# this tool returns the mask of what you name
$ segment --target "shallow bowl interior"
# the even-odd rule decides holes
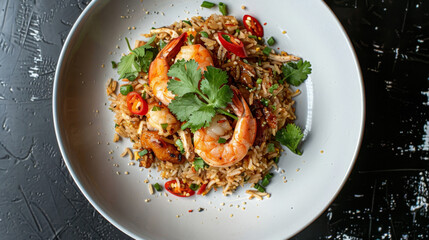
[[[351,45],[337,19],[322,1],[282,0],[270,1],[269,5],[263,1],[252,0],[245,3],[246,9],[241,9],[242,2],[226,1],[230,14],[240,19],[245,14],[251,14],[265,24],[265,37],[274,36],[280,49],[297,55],[311,62],[314,70],[310,78],[299,89],[303,92],[296,100],[297,124],[305,129],[304,155],[298,156],[285,149],[274,178],[267,190],[272,193],[271,198],[263,200],[248,200],[244,190],[250,187],[241,188],[232,196],[225,197],[219,192],[213,192],[205,197],[197,196],[186,199],[155,194],[149,195],[144,179],[149,179],[150,183],[163,182],[156,171],[141,170],[136,166],[128,166],[129,160],[119,156],[125,147],[132,147],[128,140],[112,143],[114,131],[113,113],[109,111],[105,87],[106,79],[119,77],[109,62],[119,60],[122,53],[127,53],[125,36],[132,40],[145,39],[139,34],[149,32],[151,27],[159,27],[196,15],[208,16],[218,9],[200,9],[201,1],[188,1],[146,0],[142,2],[134,0],[122,1],[92,1],[78,20],[69,35],[60,58],[55,79],[53,107],[55,127],[60,148],[69,169],[79,188],[99,212],[121,230],[135,238],[156,239],[188,239],[203,237],[207,239],[283,239],[291,236],[305,227],[325,209],[340,190],[352,167],[358,151],[362,133],[364,114],[364,97],[359,67]],[[206,209],[202,212],[196,211],[200,207]],[[135,26],[136,30],[127,29]]]

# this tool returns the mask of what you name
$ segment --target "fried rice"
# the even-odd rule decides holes
[[[147,38],[156,35],[154,43],[159,46],[160,41],[167,42],[185,32],[196,33],[203,31],[207,33],[209,37],[202,37],[198,33],[195,41],[208,49],[212,56],[215,67],[220,68],[228,72],[230,84],[236,86],[244,97],[257,121],[258,128],[255,142],[250,148],[245,158],[229,167],[216,167],[210,166],[196,171],[191,161],[186,161],[180,164],[157,160],[151,150],[143,156],[135,155],[141,167],[157,169],[163,179],[179,179],[188,184],[207,185],[203,195],[207,194],[212,189],[222,188],[223,195],[230,195],[240,186],[247,184],[251,186],[259,181],[273,168],[277,167],[276,162],[282,151],[280,146],[274,139],[276,132],[288,123],[293,123],[296,117],[293,97],[299,94],[299,91],[292,91],[287,83],[281,81],[281,67],[286,62],[299,60],[299,58],[284,52],[277,55],[273,49],[269,55],[262,53],[265,46],[260,39],[255,39],[233,16],[225,16],[214,14],[206,19],[200,16],[194,16],[188,21],[178,21],[167,27],[152,29],[150,33],[142,35]],[[148,129],[146,117],[134,115],[128,109],[125,96],[116,93],[118,82],[110,79],[106,87],[110,102],[110,109],[115,113],[115,131],[123,138],[129,138],[133,144],[133,148],[136,153],[143,149],[140,140],[140,134]],[[223,32],[231,34],[243,42],[248,55],[247,59],[241,59],[235,55],[230,53],[222,46],[217,38],[217,32]],[[156,100],[148,84],[148,73],[141,72],[137,79],[133,81],[123,80],[122,84],[130,84],[137,93],[145,95],[147,100]],[[179,137],[177,133],[163,138],[166,142],[174,144]],[[268,144],[274,144],[276,150],[268,152]],[[136,41],[135,47],[143,45],[144,41]],[[279,84],[277,89],[270,88],[275,84]],[[119,136],[114,136],[116,142]]]

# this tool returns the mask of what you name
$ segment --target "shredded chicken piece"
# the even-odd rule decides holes
[[[153,29],[149,32],[152,34],[156,34],[164,32],[170,35],[172,39],[173,38],[177,38],[179,36],[177,32],[171,29],[165,28],[160,28],[156,29]]]
[[[279,62],[283,62],[283,63],[285,62],[296,61],[300,60],[300,58],[293,55],[285,55],[287,56],[273,54],[269,54],[268,58],[271,60],[277,61]]]
[[[185,153],[185,156],[188,161],[192,161],[194,159],[195,155],[191,137],[191,135],[188,129],[184,130],[179,129],[178,133],[182,142]]]

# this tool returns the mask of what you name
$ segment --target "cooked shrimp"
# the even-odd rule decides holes
[[[177,132],[180,128],[180,123],[175,117],[169,110],[167,106],[155,102],[148,104],[148,111],[146,115],[147,119],[148,128],[151,130],[157,130],[159,135],[166,136],[172,135]]]
[[[221,167],[226,167],[234,164],[241,160],[246,156],[249,149],[252,146],[255,139],[257,127],[256,120],[252,115],[250,110],[245,100],[236,88],[233,88],[234,94],[232,106],[235,113],[237,114],[238,118],[235,128],[229,141],[225,143],[218,143],[220,137],[227,139],[231,133],[232,128],[224,115],[216,115],[213,119],[209,127],[199,129],[194,135],[194,140],[195,152],[207,163],[212,166]]]
[[[168,161],[172,163],[182,163],[184,159],[180,153],[174,145],[166,142],[157,132],[153,131],[144,131],[141,136],[141,143],[143,148],[152,150],[157,158],[162,161]]]
[[[183,33],[181,36],[171,41],[162,49],[154,60],[151,64],[149,70],[149,86],[151,87],[154,94],[163,104],[168,105],[174,97],[174,94],[167,89],[168,76],[167,74],[172,60],[175,56],[177,60],[182,59],[189,60],[193,59],[198,63],[200,68],[202,72],[205,71],[207,66],[213,65],[213,61],[211,57],[210,53],[206,48],[199,44],[187,46],[182,46],[186,38],[187,34]]]
[[[213,66],[213,60],[210,53],[206,48],[199,44],[194,44],[196,45],[183,46],[180,50],[176,57],[176,61],[182,59],[184,59],[188,61],[192,59],[196,61],[199,65],[199,69],[201,69],[202,73],[206,70],[207,66]]]

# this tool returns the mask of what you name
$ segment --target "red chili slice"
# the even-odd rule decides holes
[[[148,106],[146,101],[142,99],[142,97],[136,92],[131,92],[127,94],[127,106],[131,113],[139,115],[145,115],[148,111]]]
[[[207,184],[202,184],[197,193],[199,196],[200,194],[201,196],[202,192],[203,194],[206,188]]]
[[[179,197],[187,197],[191,196],[195,194],[195,193],[196,192],[189,188],[188,184],[186,184],[181,181],[180,182],[180,188],[178,185],[176,180],[170,180],[165,183],[165,189],[172,194]]]
[[[263,37],[264,33],[263,27],[262,26],[257,19],[249,15],[244,15],[243,18],[243,23],[246,29],[252,33],[252,34],[257,36],[258,37]]]
[[[248,57],[247,56],[247,54],[245,50],[243,42],[242,42],[237,38],[230,34],[222,32],[218,32],[218,37],[220,42],[225,49],[233,53],[239,57],[244,58]]]

